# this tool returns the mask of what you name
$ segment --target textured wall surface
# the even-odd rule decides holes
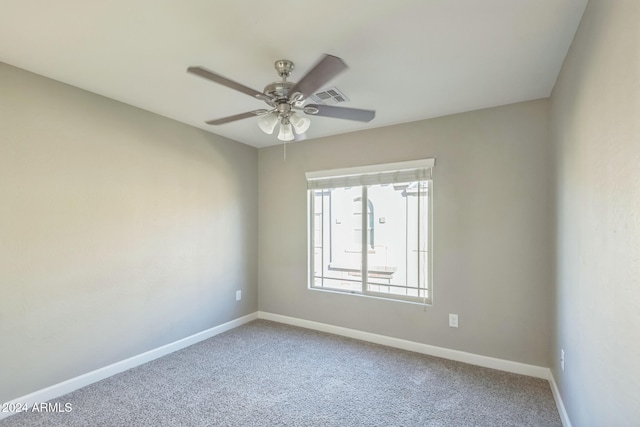
[[[259,281],[259,308],[263,311],[331,324],[418,342],[541,366],[549,366],[549,344],[551,340],[552,251],[549,166],[548,100],[540,100],[293,144],[288,147],[285,162],[281,146],[259,149]],[[419,305],[307,289],[307,201],[305,172],[310,171],[435,157],[433,218],[434,224],[434,305],[425,308]],[[459,329],[448,328],[448,313],[459,313]]]
[[[161,117],[0,63],[0,402],[7,401],[185,337],[257,310],[257,150]],[[234,301],[236,288],[244,290],[241,302]]]
[[[640,2],[633,0],[590,0],[552,95],[552,133],[557,163],[557,250],[556,335],[553,347],[552,368],[573,426],[637,426],[640,421],[640,180],[638,171],[640,156]],[[565,371],[561,370],[559,360],[560,349],[565,350]]]

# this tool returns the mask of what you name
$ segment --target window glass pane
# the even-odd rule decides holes
[[[373,216],[368,237],[375,236],[374,245],[368,244],[367,290],[371,292],[417,298],[427,298],[428,272],[428,194],[427,181],[368,186],[368,214]]]
[[[362,288],[362,261],[361,244],[354,243],[355,223],[354,200],[362,196],[362,187],[357,187],[320,190],[313,191],[314,202],[313,223],[312,229],[314,242],[313,255],[313,283],[314,287],[360,292]]]
[[[429,214],[429,181],[421,181],[417,189],[419,192],[417,196],[418,202],[418,212],[417,210],[419,224],[418,225],[418,252],[417,256],[418,260],[418,278],[417,283],[422,292],[428,292],[430,272],[428,269],[429,265],[429,252],[430,248],[429,243],[429,225],[430,221]],[[422,294],[418,295],[422,297],[426,295]]]

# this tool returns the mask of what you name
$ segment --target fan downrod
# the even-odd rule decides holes
[[[263,93],[272,99],[272,103],[267,101],[270,105],[274,106],[281,103],[290,101],[289,94],[290,89],[294,87],[296,83],[287,81],[287,78],[294,68],[294,64],[291,60],[281,59],[274,62],[274,67],[279,75],[282,79],[282,81],[273,82],[265,86]]]

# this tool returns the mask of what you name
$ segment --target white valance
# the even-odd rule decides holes
[[[388,184],[416,181],[430,180],[432,176],[432,170],[435,164],[435,158],[424,159],[391,163],[310,172],[306,172],[307,185],[308,189],[313,189],[336,188],[369,185]]]

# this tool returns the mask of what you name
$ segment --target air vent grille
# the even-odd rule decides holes
[[[349,98],[344,95],[340,90],[335,87],[332,87],[322,91],[314,94],[310,96],[310,99],[319,104],[329,105],[333,105],[341,103],[348,102]]]

